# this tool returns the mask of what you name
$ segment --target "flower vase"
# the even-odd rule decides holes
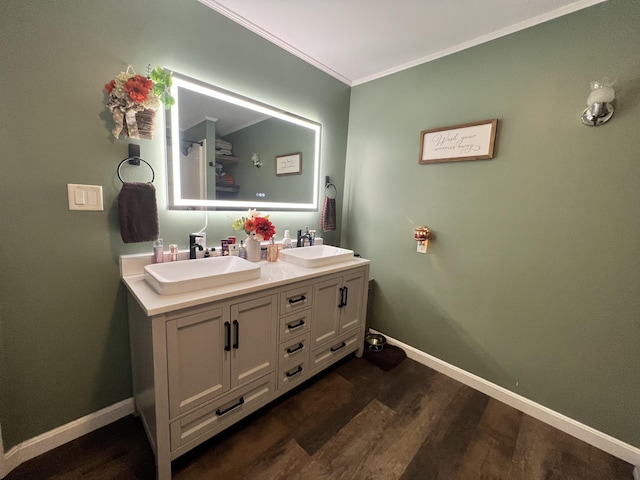
[[[246,259],[253,262],[257,262],[261,260],[261,241],[256,240],[253,236],[249,236],[245,242],[246,254]]]

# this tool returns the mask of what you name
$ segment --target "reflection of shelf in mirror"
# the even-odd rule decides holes
[[[239,162],[239,160],[237,157],[226,155],[216,155],[216,162],[225,165],[235,164]]]
[[[233,193],[238,193],[240,189],[240,185],[231,185],[227,186],[216,186],[216,191],[218,192]]]

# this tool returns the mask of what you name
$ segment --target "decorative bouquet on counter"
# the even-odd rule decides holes
[[[108,95],[106,106],[112,113],[115,125],[112,132],[115,138],[119,138],[120,134],[133,138],[152,139],[155,127],[155,114],[161,102],[169,109],[176,101],[170,94],[170,88],[172,84],[172,75],[158,66],[154,71],[147,67],[149,73],[147,77],[136,74],[130,64],[125,72],[121,72],[104,87]]]
[[[235,231],[244,230],[247,235],[258,241],[268,241],[275,235],[276,231],[274,226],[268,218],[268,215],[263,216],[254,209],[250,209],[246,217],[244,216],[237,219],[231,224]]]

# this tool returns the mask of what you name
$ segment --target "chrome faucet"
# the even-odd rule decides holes
[[[305,233],[303,234],[301,229],[297,230],[297,247],[303,247],[304,245],[305,240],[309,240],[309,245],[312,245],[312,237],[309,231],[309,227],[307,225],[305,228]]]
[[[201,251],[203,250],[202,241],[204,235],[193,234],[189,234],[189,248],[190,254],[189,259],[196,259],[197,257],[196,252],[196,248]]]

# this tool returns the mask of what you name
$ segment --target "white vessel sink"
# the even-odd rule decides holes
[[[236,256],[226,256],[192,260],[188,260],[155,264],[144,266],[145,281],[160,295],[171,295],[236,283],[259,278],[261,273],[260,266]]]
[[[318,246],[301,247],[282,250],[280,253],[280,258],[285,261],[304,267],[311,268],[338,263],[350,260],[354,258],[354,251],[329,245],[316,245]]]

